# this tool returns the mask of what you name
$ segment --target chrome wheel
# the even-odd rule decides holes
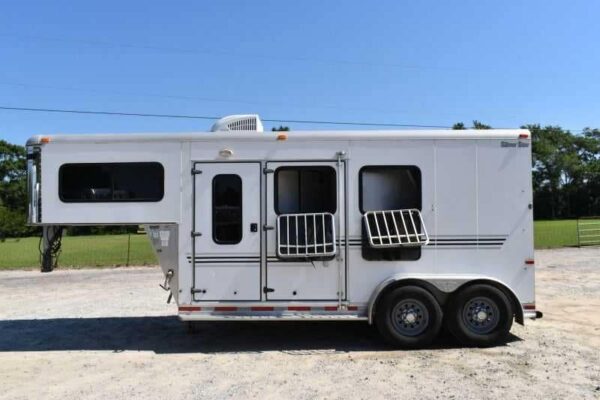
[[[466,327],[472,332],[478,334],[486,334],[492,332],[498,325],[500,315],[498,307],[494,301],[487,297],[476,297],[465,303],[462,314],[463,321]]]
[[[406,336],[416,336],[421,334],[427,327],[429,323],[429,314],[425,305],[420,301],[413,299],[405,299],[396,304],[392,311],[392,324],[394,328],[399,333]]]

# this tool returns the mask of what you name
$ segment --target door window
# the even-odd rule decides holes
[[[219,244],[238,244],[242,239],[242,180],[238,175],[232,174],[220,174],[213,177],[213,200],[212,209],[213,240]]]
[[[275,210],[277,214],[317,213],[324,212],[335,214],[337,208],[336,201],[336,173],[334,168],[327,166],[298,166],[294,167],[281,167],[276,170],[275,175]]]

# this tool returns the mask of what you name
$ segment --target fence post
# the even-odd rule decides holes
[[[577,223],[576,227],[577,231],[577,239],[578,247],[581,247],[580,236],[580,229],[579,225],[580,221],[580,217],[577,218]]]
[[[128,236],[127,253],[126,267],[127,266],[129,266],[130,258],[131,239],[131,234],[129,232]]]

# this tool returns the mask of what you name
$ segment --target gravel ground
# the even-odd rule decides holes
[[[382,345],[373,329],[362,323],[249,323],[203,324],[196,335],[188,335],[175,316],[175,306],[165,304],[166,296],[158,287],[162,275],[157,268],[56,271],[50,275],[27,271],[0,272],[0,398],[15,399],[46,398],[50,399],[209,398],[257,398],[266,399],[297,398],[362,399],[385,398],[455,398],[466,399],[499,398],[579,399],[600,397],[600,248],[537,251],[536,256],[537,272],[537,305],[545,314],[544,319],[513,327],[513,335],[506,345],[488,349],[461,348],[449,337],[441,338],[431,349],[414,351],[394,351]]]

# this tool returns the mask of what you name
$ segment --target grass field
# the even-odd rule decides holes
[[[60,267],[85,267],[126,265],[128,256],[128,235],[75,236],[71,237],[65,236],[62,241],[62,250],[59,260]],[[39,238],[35,237],[16,239],[7,239],[0,243],[0,269],[14,269],[34,267],[39,267],[39,254],[38,250]],[[156,264],[157,261],[146,234],[132,234],[131,239],[128,265],[141,265]]]
[[[551,248],[573,246],[578,246],[577,227],[577,220],[573,219],[571,220],[541,221],[535,221],[534,229],[535,233],[534,238],[535,248]],[[600,223],[600,219],[582,220],[580,221],[588,223]]]
[[[572,246],[577,246],[577,220],[559,220],[557,221],[535,221],[534,232],[534,240],[535,248],[550,248]]]
[[[135,265],[148,265],[158,263],[146,235],[132,235],[128,263],[128,235],[77,236],[73,237],[65,236],[59,261],[59,266],[72,268],[83,267]],[[38,268],[39,264],[38,244],[39,238],[7,239],[0,243],[0,269]],[[558,221],[535,221],[535,248],[551,248],[577,245],[577,220],[560,220]]]

